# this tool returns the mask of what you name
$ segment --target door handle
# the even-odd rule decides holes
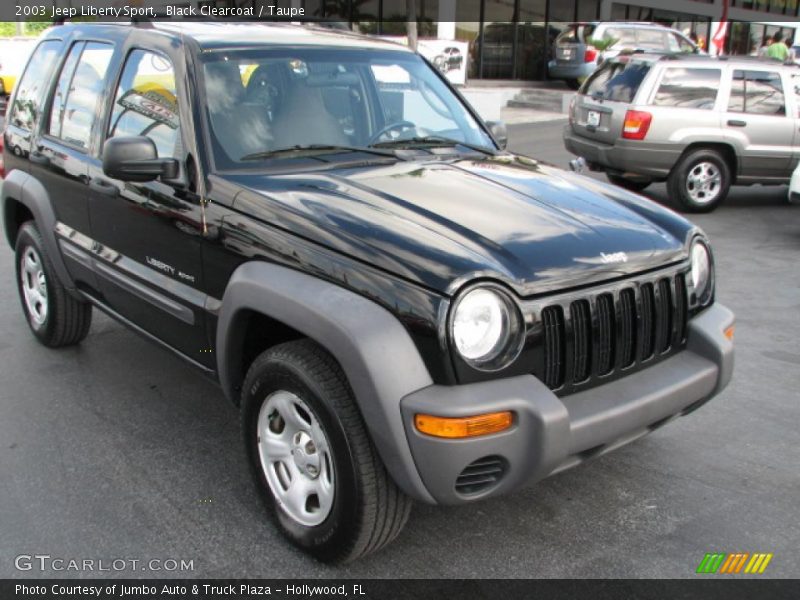
[[[746,121],[733,119],[727,121],[727,125],[733,127],[746,127],[747,123]]]
[[[97,193],[111,197],[115,197],[119,195],[119,191],[117,187],[111,183],[102,179],[94,178],[89,181],[89,186],[91,190]]]
[[[43,166],[49,166],[51,160],[47,156],[38,151],[34,151],[29,154],[29,158],[32,163]]]

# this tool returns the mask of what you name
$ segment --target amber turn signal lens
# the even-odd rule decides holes
[[[724,330],[724,334],[727,339],[732,341],[734,336],[734,326],[730,326]]]
[[[415,415],[415,426],[421,432],[432,436],[444,438],[466,438],[486,435],[503,431],[511,427],[513,423],[513,413],[509,411],[505,411],[468,417],[456,418],[448,418],[422,414]]]

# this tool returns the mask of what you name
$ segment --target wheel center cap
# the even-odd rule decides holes
[[[292,448],[291,453],[293,457],[295,464],[300,471],[310,479],[315,479],[319,476],[320,466],[319,454],[315,442],[308,433],[304,431],[299,431],[292,438]]]

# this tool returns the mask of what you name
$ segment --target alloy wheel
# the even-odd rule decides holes
[[[719,196],[722,186],[722,175],[719,168],[714,164],[710,162],[700,162],[692,167],[687,174],[686,185],[686,190],[689,197],[698,205],[703,205],[711,203]]]

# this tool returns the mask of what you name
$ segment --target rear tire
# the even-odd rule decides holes
[[[645,181],[633,180],[620,176],[607,174],[608,180],[613,184],[633,192],[641,192],[647,188],[653,181]]]
[[[90,329],[92,313],[92,306],[75,298],[69,294],[58,277],[44,246],[41,235],[33,221],[27,221],[19,230],[15,247],[17,286],[24,314],[31,330],[38,340],[46,346],[53,348],[75,345],[85,339]]]
[[[387,472],[368,434],[347,379],[336,361],[322,348],[311,340],[298,340],[279,345],[261,354],[252,364],[245,379],[242,394],[242,419],[244,439],[252,473],[271,515],[284,535],[294,544],[324,562],[348,562],[380,549],[397,537],[409,516],[412,501],[399,490]]]
[[[667,181],[669,196],[677,201],[685,211],[701,213],[713,211],[727,197],[731,184],[732,179],[729,165],[721,154],[715,150],[707,148],[700,148],[685,155],[674,168]]]

